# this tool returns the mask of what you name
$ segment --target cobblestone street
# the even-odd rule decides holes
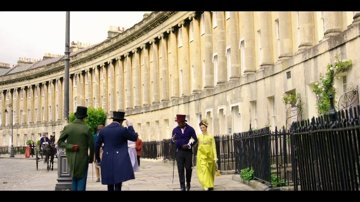
[[[2,155],[0,158],[0,190],[54,190],[57,182],[57,159],[55,159],[54,170],[47,171],[45,165],[42,160],[39,163],[39,170],[36,170],[36,165],[35,158],[25,159],[19,156],[12,158]],[[123,190],[161,190],[176,191],[180,191],[176,167],[173,183],[172,179],[173,172],[172,167],[172,162],[165,163],[161,160],[142,159],[140,170],[134,174],[136,179],[123,183]],[[232,179],[234,175],[222,175],[215,178],[215,190],[253,190],[253,188]],[[106,185],[103,185],[99,182],[95,182],[96,178],[92,163],[90,164],[88,174],[87,190],[106,190]],[[192,186],[191,190],[202,190],[198,182],[195,167],[192,173]]]

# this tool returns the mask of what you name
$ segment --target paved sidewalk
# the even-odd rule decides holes
[[[36,170],[35,163],[35,158],[29,158],[25,159],[23,155],[16,155],[15,158],[9,158],[8,155],[0,155],[0,190],[46,190],[53,191],[57,182],[57,159],[55,159],[54,167],[54,171],[47,171],[46,166],[41,160],[39,163],[39,170]],[[123,191],[129,190],[168,191],[180,191],[176,165],[174,171],[174,180],[172,180],[173,176],[173,165],[172,161],[164,162],[161,160],[141,159],[141,166],[138,172],[135,172],[135,180],[131,180],[123,183]],[[246,191],[255,189],[245,184],[243,184],[233,179],[234,175],[222,175],[215,178],[215,191],[228,190],[244,190]],[[87,191],[106,191],[108,186],[100,184],[102,182],[96,182],[95,171],[93,164],[90,164],[88,172]],[[196,167],[193,168],[192,176],[191,191],[201,191],[202,189],[199,184],[196,174]]]

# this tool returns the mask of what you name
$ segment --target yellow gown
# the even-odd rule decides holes
[[[206,190],[211,187],[213,188],[214,186],[214,180],[216,168],[217,155],[216,152],[215,140],[213,136],[207,133],[208,134],[202,134],[198,135],[198,140],[197,161],[196,166],[197,176],[201,186],[202,186],[204,190]]]

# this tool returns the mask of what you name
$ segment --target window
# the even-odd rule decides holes
[[[262,51],[261,36],[261,32],[260,28],[257,32],[257,41],[259,53],[259,60],[261,65],[263,62],[262,56],[263,58]]]
[[[343,92],[346,92],[347,90],[347,78],[348,77],[344,76],[343,75],[342,80]]]
[[[276,19],[275,22],[275,32],[277,47],[277,51],[279,57],[280,55],[280,30],[279,23],[279,19]]]
[[[250,118],[251,127],[252,129],[256,129],[257,127],[257,105],[256,101],[251,101],[250,104],[251,105]]]
[[[218,58],[217,54],[214,54],[213,58],[214,70],[214,87],[217,83],[218,73]]]
[[[270,97],[268,97],[267,116],[268,114],[267,121],[267,125],[268,125],[273,129],[274,129],[276,125],[275,116],[275,111],[276,113],[275,107],[274,96]]]
[[[227,48],[226,52],[227,64],[227,76],[228,80],[230,80],[231,74],[231,64],[232,66],[231,61],[231,48]]]
[[[245,60],[245,42],[246,41],[242,40],[240,42],[240,51],[241,67],[242,69],[245,68],[245,63],[246,65]]]
[[[297,12],[297,43],[299,48],[301,44],[299,43],[301,43],[301,39],[300,37],[301,33],[300,20],[300,12]]]

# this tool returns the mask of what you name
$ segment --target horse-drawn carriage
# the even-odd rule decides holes
[[[38,170],[39,165],[38,167],[39,162],[43,157],[44,155],[44,163],[46,163],[48,172],[50,169],[53,170],[54,159],[55,153],[56,155],[57,150],[55,146],[55,137],[53,136],[51,136],[49,142],[44,142],[36,148],[36,169]],[[38,157],[41,156],[41,158]]]

